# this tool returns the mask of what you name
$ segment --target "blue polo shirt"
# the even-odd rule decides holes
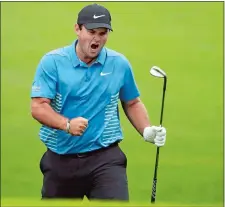
[[[104,47],[101,51],[96,61],[90,66],[80,60],[77,56],[75,50],[76,41],[71,45],[51,51],[43,56],[37,68],[34,80],[32,86],[31,97],[41,97],[51,99],[51,106],[56,112],[70,119],[78,117],[82,117],[88,119],[88,126],[82,136],[73,136],[62,130],[59,130],[42,125],[39,135],[43,143],[51,150],[59,154],[66,154],[79,153],[91,151],[101,148],[106,147],[112,143],[123,139],[119,116],[118,105],[119,100],[126,102],[139,97],[139,92],[134,79],[131,66],[125,56],[117,52]]]

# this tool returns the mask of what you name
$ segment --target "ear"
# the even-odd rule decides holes
[[[75,24],[74,28],[75,32],[77,35],[78,37],[79,35],[81,30],[80,29],[78,24]]]

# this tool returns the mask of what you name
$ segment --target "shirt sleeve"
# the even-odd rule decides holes
[[[55,63],[53,58],[52,55],[45,55],[41,60],[36,70],[36,71],[32,86],[31,97],[40,97],[52,99],[55,97],[56,93],[57,73]]]
[[[134,99],[140,96],[140,93],[138,89],[137,85],[135,81],[134,76],[132,69],[132,67],[128,60],[125,63],[125,67],[126,69],[124,79],[124,83],[120,90],[120,100],[124,102],[126,102]]]

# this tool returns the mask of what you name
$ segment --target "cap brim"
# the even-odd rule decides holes
[[[86,27],[84,28],[89,29],[104,28],[106,28],[112,31],[113,31],[111,26],[109,24],[101,23],[87,23],[83,25]]]

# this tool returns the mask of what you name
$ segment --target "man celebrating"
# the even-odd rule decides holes
[[[42,124],[39,135],[41,140],[47,148],[40,162],[40,167],[44,177],[42,192],[42,198],[82,198],[86,195],[88,199],[106,199],[129,200],[126,170],[127,164],[127,158],[118,145],[123,139],[120,123],[118,107],[118,100],[120,99],[125,113],[129,120],[139,133],[143,136],[144,140],[159,146],[164,146],[166,139],[166,131],[164,127],[151,126],[146,109],[140,99],[140,95],[133,76],[131,65],[124,55],[104,47],[107,41],[110,29],[112,32],[111,15],[107,9],[97,4],[92,4],[83,8],[79,13],[75,30],[78,39],[70,45],[60,48],[45,54],[38,65],[32,87],[31,98],[32,116]]]

